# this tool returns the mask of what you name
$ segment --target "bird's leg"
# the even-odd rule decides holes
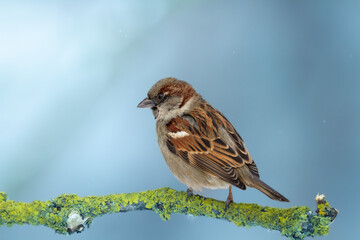
[[[187,194],[186,200],[188,200],[190,196],[194,195],[193,194],[193,191],[191,187],[189,187],[186,192]]]
[[[233,201],[233,197],[231,189],[232,186],[230,184],[229,189],[229,193],[227,199],[225,203],[226,203],[226,208],[228,208],[230,203],[234,202]]]

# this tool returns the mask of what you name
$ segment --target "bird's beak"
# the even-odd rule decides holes
[[[147,96],[144,100],[139,103],[137,107],[140,108],[151,108],[155,107],[155,103],[150,99]]]

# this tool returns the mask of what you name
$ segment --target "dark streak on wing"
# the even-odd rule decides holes
[[[196,149],[191,146],[191,145],[187,146],[193,151],[196,151]]]
[[[224,144],[224,141],[223,141],[219,138],[217,138],[213,141],[223,146],[227,146],[225,142]]]
[[[226,149],[223,150],[225,151],[231,155],[236,155],[235,151],[231,148],[229,147]],[[240,160],[241,160],[241,159],[240,158]]]
[[[254,161],[252,163],[247,165],[252,174],[258,177],[259,178],[260,178],[258,170],[256,165]]]
[[[214,119],[214,118],[210,113],[208,110],[206,113],[208,117],[212,120],[212,123],[215,129],[218,129],[218,126],[215,120]]]
[[[230,133],[231,137],[236,141],[237,145],[240,149],[240,150],[244,152],[245,150],[246,152],[245,146],[244,146],[242,138],[240,137],[236,131],[234,133]]]
[[[179,153],[182,159],[183,159],[187,162],[189,162],[188,153],[185,151],[179,151]]]
[[[207,148],[211,148],[211,146],[210,141],[204,138],[202,138],[202,140],[206,146]]]
[[[176,150],[173,144],[169,139],[168,141],[167,139],[166,144],[168,148],[172,153],[176,154]]]
[[[249,160],[249,155],[248,154],[244,154],[242,151],[238,151],[238,152],[242,159],[246,161]]]
[[[194,129],[197,135],[201,135],[200,132],[197,127],[195,127],[191,129]]]
[[[194,141],[196,142],[199,147],[200,145],[201,150],[205,152],[208,150],[204,145],[197,140]]]

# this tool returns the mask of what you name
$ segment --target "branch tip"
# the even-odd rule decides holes
[[[326,202],[325,199],[325,195],[323,194],[317,194],[315,198],[316,203],[319,204],[324,204]]]
[[[336,208],[332,208],[329,204],[325,199],[325,195],[323,194],[317,194],[317,196],[315,198],[317,205],[316,213],[321,216],[329,218],[331,223],[334,221],[337,216],[339,212]]]

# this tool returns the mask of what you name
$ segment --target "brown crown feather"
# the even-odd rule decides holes
[[[156,94],[163,93],[169,96],[178,96],[182,98],[182,102],[180,106],[181,107],[185,105],[192,96],[197,95],[197,94],[193,87],[191,85],[184,81],[178,80],[175,78],[167,78],[160,80],[157,84],[156,88],[158,88],[159,89]]]

